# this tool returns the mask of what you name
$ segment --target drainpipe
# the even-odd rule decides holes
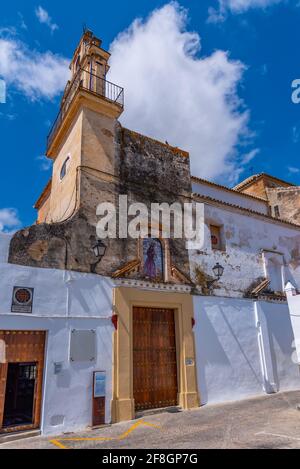
[[[71,276],[70,272],[66,271],[64,271],[64,280],[66,287],[67,291],[66,294],[66,317],[69,317],[70,313],[70,293],[69,291],[70,285],[73,280],[72,276]]]

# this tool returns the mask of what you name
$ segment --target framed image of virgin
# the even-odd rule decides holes
[[[145,278],[154,281],[159,282],[164,280],[163,270],[164,262],[162,245],[160,240],[156,238],[145,238],[143,241],[143,274]]]

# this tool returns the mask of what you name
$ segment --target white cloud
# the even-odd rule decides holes
[[[265,64],[263,64],[260,69],[262,77],[263,76],[265,76],[268,72],[268,66]]]
[[[17,35],[17,29],[14,27],[11,26],[7,27],[0,27],[0,36],[3,37],[13,37]]]
[[[52,166],[52,160],[48,158],[44,155],[41,155],[36,158],[36,159],[39,163],[39,166],[42,171],[49,171]]]
[[[0,209],[0,232],[3,232],[7,233],[16,230],[21,225],[21,221],[19,220],[17,210],[12,208],[2,208],[4,209]]]
[[[293,126],[292,131],[292,137],[293,143],[298,143],[300,139],[300,130],[298,125],[294,125],[296,126]]]
[[[28,30],[27,24],[26,24],[23,16],[21,12],[18,12],[19,20],[21,29],[26,30]]]
[[[257,155],[260,151],[257,147],[256,149],[254,149],[249,152],[242,157],[242,163],[245,164],[246,164],[253,160]]]
[[[300,172],[300,169],[295,167],[290,166],[287,168],[290,174],[296,174]]]
[[[63,91],[69,76],[69,72],[68,68],[69,60],[48,51],[43,53],[29,49],[24,43],[12,37],[0,38],[0,77],[4,79],[8,87],[12,86],[23,93],[28,97],[33,100],[42,98],[51,99]]]
[[[247,170],[251,170],[251,172],[254,168],[250,166],[249,168],[248,164],[260,153],[260,149],[256,148],[244,154],[242,152],[241,155],[236,155],[236,162],[233,174],[228,176],[228,181],[232,183],[232,184],[236,184],[236,182],[240,180],[241,175]]]
[[[235,13],[242,13],[250,9],[255,8],[262,8],[264,9],[272,5],[279,3],[284,0],[218,0],[219,4],[218,10],[212,7],[209,8],[209,15],[208,22],[219,22],[225,20],[228,12]]]
[[[53,22],[51,17],[47,11],[43,8],[41,6],[37,6],[39,7],[35,10],[35,13],[40,23],[45,24],[49,27],[52,33],[56,30],[58,29],[58,25]]]
[[[120,121],[126,126],[148,135],[190,151],[193,174],[209,178],[226,177],[234,182],[241,170],[236,148],[243,136],[249,136],[247,125],[249,115],[246,109],[241,110],[241,103],[237,94],[237,88],[242,76],[244,68],[242,62],[230,60],[228,53],[218,50],[208,56],[199,57],[200,48],[200,38],[198,33],[186,31],[187,17],[186,11],[173,2],[153,12],[146,21],[136,20],[129,29],[118,36],[111,46],[111,69],[109,79],[125,87],[125,111]]]
[[[0,112],[0,118],[3,118],[8,120],[9,121],[13,121],[17,118],[17,114],[4,113]]]

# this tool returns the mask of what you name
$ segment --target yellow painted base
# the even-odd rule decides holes
[[[180,293],[153,291],[122,287],[117,287],[114,291],[114,313],[118,315],[118,327],[114,334],[113,349],[113,397],[111,405],[112,423],[134,419],[135,413],[133,391],[133,364],[132,341],[132,311],[134,306],[165,308],[175,309],[176,345],[178,377],[178,404],[184,409],[190,409],[199,406],[200,399],[197,386],[194,335],[192,328],[193,308],[192,296],[188,293]]]
[[[117,422],[130,420],[134,419],[135,416],[134,399],[113,399],[112,401],[111,412],[111,418],[113,423]]]

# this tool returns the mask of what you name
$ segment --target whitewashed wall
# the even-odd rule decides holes
[[[292,360],[294,338],[287,305],[263,302],[254,302],[250,300],[194,296],[194,312],[196,321],[195,332],[198,384],[202,404],[237,400],[260,394],[300,388],[300,379],[298,366]]]
[[[296,290],[292,283],[288,283],[286,287],[286,291],[289,310],[291,322],[295,340],[294,345],[295,352],[294,353],[294,361],[300,365],[300,295]]]
[[[47,269],[35,268],[10,264],[0,264],[0,279],[1,284],[0,295],[0,314],[10,314],[13,286],[24,286],[34,288],[33,311],[31,317],[47,316],[63,318],[68,317],[81,317],[86,318],[91,317],[95,318],[111,314],[112,309],[112,281],[108,278],[96,275],[52,269]]]
[[[192,179],[192,191],[203,196],[207,196],[211,198],[235,205],[261,213],[266,214],[268,213],[268,206],[266,202],[253,197],[246,196],[238,192],[225,190],[225,189],[216,185],[210,184],[208,182],[200,180]]]
[[[196,280],[196,271],[199,267],[205,274],[213,276],[212,268],[218,261],[224,268],[224,274],[220,281],[214,285],[214,294],[219,296],[242,297],[247,289],[259,278],[265,276],[265,271],[262,250],[278,251],[283,254],[284,265],[283,272],[283,283],[291,281],[300,288],[300,229],[265,218],[256,217],[249,213],[239,212],[225,206],[219,207],[205,202],[204,209],[205,223],[204,242],[203,249],[189,251],[190,261],[191,277]],[[213,250],[211,244],[209,224],[211,223],[222,227],[224,250]]]
[[[8,256],[9,244],[12,237],[12,235],[1,233],[0,234],[0,263],[6,263],[8,259]]]
[[[113,286],[110,280],[97,275],[76,273],[59,270],[32,268],[0,263],[0,329],[11,330],[42,330],[47,332],[43,389],[43,400],[41,430],[45,434],[59,434],[63,432],[79,430],[92,424],[92,387],[94,371],[106,371],[106,422],[110,422],[110,404],[112,396],[112,339],[113,327],[111,322],[112,308],[112,290]],[[72,329],[96,331],[96,360],[92,362],[71,363],[69,359],[70,333]],[[21,314],[11,313],[12,290],[14,286],[24,286],[34,288],[33,310],[32,314]],[[62,371],[58,374],[54,373],[54,362],[62,362]]]

